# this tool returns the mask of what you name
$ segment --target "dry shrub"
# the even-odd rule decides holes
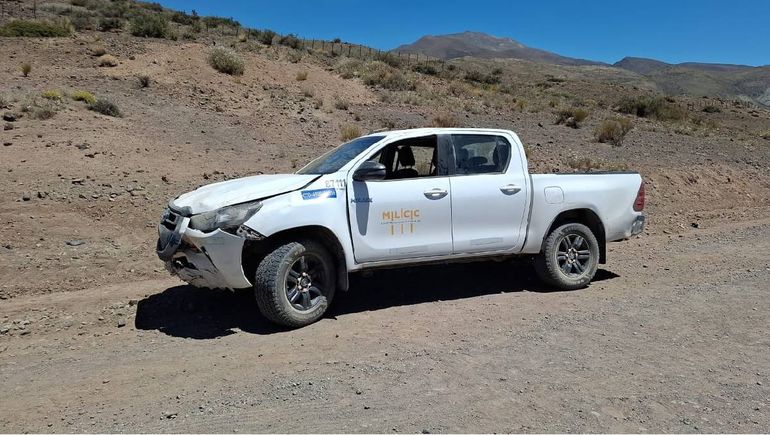
[[[37,21],[17,19],[6,23],[0,27],[0,36],[9,37],[63,37],[70,36],[73,32],[72,23],[65,17],[55,21]]]
[[[295,77],[297,81],[303,81],[307,80],[308,74],[308,72],[306,71],[301,71],[296,73],[296,77]]]
[[[687,117],[686,111],[677,105],[672,103],[672,100],[659,96],[653,97],[641,97],[625,98],[618,103],[618,110],[620,113],[631,114],[639,117],[652,118],[663,121],[676,120],[681,120]]]
[[[341,127],[340,134],[340,139],[346,142],[361,136],[361,132],[358,126],[350,124],[348,124]]]
[[[21,68],[22,73],[24,77],[28,77],[28,76],[32,69],[32,67],[30,63],[24,62],[26,63],[22,63]]]
[[[147,75],[138,75],[137,78],[140,88],[147,88],[150,86],[151,80],[149,76]]]
[[[759,131],[758,136],[760,137],[767,140],[770,140],[770,130]]]
[[[633,127],[633,124],[631,120],[627,118],[614,118],[605,120],[597,128],[595,132],[595,136],[598,141],[602,143],[610,143],[615,146],[620,146],[626,135]]]
[[[567,159],[567,164],[570,168],[584,172],[589,172],[595,169],[599,169],[602,167],[601,162],[595,161],[590,158],[586,157],[580,158],[572,157]]]
[[[339,97],[335,97],[334,107],[339,110],[348,110],[349,106],[349,102]]]
[[[108,116],[115,117],[121,117],[122,115],[117,105],[110,101],[105,99],[100,99],[89,105],[88,109]]]
[[[226,48],[218,47],[213,49],[209,57],[209,62],[212,67],[223,73],[231,75],[243,75],[245,68],[244,62],[236,52]]]
[[[111,55],[107,54],[100,56],[98,60],[99,62],[99,66],[104,67],[114,67],[118,65],[118,61],[117,58]]]
[[[581,108],[571,107],[569,108],[563,109],[557,112],[557,118],[555,123],[558,125],[563,124],[569,127],[574,128],[580,128],[580,123],[588,117],[589,113],[587,110]]]
[[[71,93],[71,98],[76,101],[82,101],[88,104],[92,104],[96,102],[96,97],[91,93],[87,91],[78,90]]]
[[[459,125],[458,121],[453,115],[448,113],[446,113],[435,116],[432,120],[431,126],[436,127],[446,128],[453,127],[458,127]]]
[[[62,99],[62,95],[61,91],[53,89],[49,90],[46,90],[42,92],[41,96],[46,99],[54,101],[61,101]]]
[[[106,48],[103,46],[92,46],[90,49],[91,55],[94,56],[98,57],[107,54]]]

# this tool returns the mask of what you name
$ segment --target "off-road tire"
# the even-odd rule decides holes
[[[598,242],[592,231],[587,226],[576,223],[570,223],[559,226],[551,232],[546,239],[541,253],[535,257],[535,269],[541,280],[548,285],[563,290],[573,290],[586,287],[592,280],[598,267],[600,252]],[[585,240],[590,256],[583,272],[576,275],[566,273],[562,268],[557,257],[562,241],[567,237],[577,235]]]
[[[336,285],[336,277],[334,263],[332,257],[323,245],[310,239],[293,242],[288,242],[276,247],[262,259],[255,273],[254,288],[257,303],[262,314],[269,320],[277,324],[294,328],[305,326],[314,322],[321,318],[332,301]],[[295,308],[289,301],[286,289],[286,281],[289,270],[296,261],[306,253],[319,258],[325,270],[324,297],[308,311],[301,311]]]

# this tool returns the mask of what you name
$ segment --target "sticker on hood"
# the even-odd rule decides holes
[[[326,189],[305,190],[301,192],[303,200],[323,199],[330,198],[337,198],[336,190],[332,188],[324,188]]]

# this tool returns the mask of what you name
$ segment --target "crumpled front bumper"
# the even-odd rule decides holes
[[[232,289],[249,288],[252,284],[245,276],[242,266],[242,253],[245,239],[218,229],[207,234],[189,227],[189,218],[167,212],[158,228],[159,236],[157,251],[159,258],[165,262],[166,269],[172,274],[195,287]]]

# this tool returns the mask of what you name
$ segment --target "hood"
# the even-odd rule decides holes
[[[172,207],[180,211],[188,211],[190,215],[211,211],[226,206],[247,202],[296,190],[308,184],[319,177],[320,175],[278,174],[276,175],[259,175],[210,184],[179,196],[171,202]]]

